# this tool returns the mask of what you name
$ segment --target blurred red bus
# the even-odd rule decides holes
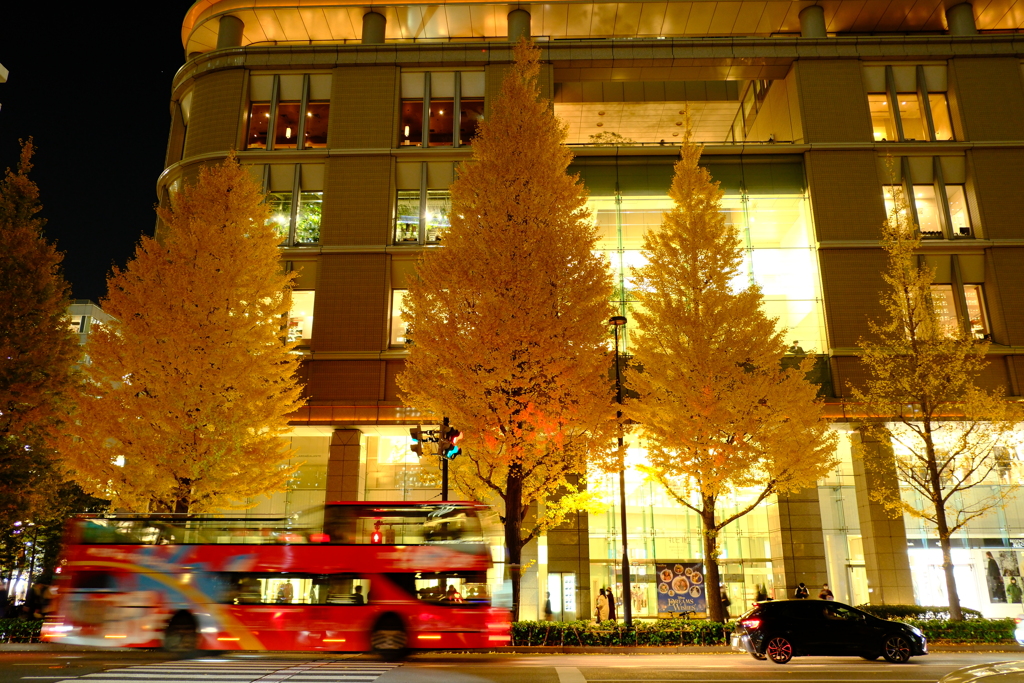
[[[130,514],[84,515],[70,519],[57,577],[52,615],[43,626],[43,639],[70,644],[152,648],[158,646],[177,653],[217,650],[374,651],[391,661],[419,649],[489,648],[510,643],[510,611],[491,602],[492,560],[481,517],[487,506],[465,502],[426,503],[362,502],[332,503],[305,517],[235,517],[223,515]]]

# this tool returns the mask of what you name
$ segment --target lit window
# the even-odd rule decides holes
[[[964,185],[945,185],[947,199],[951,220],[952,235],[955,237],[970,237],[972,233],[970,220],[966,205]]]
[[[930,185],[914,185],[913,190],[914,202],[917,212],[919,230],[925,237],[942,237],[942,230],[937,207],[934,187]]]
[[[251,76],[249,118],[244,146],[248,149],[306,149],[325,148],[327,144],[331,76],[327,74],[304,75],[300,74],[268,75],[260,74]]]
[[[407,290],[392,290],[390,346],[404,346],[407,342],[407,333],[408,325],[402,316],[403,307]]]
[[[967,308],[967,313],[972,333],[977,339],[985,338],[990,332],[984,307],[982,285],[978,284],[963,285]]]
[[[955,334],[960,325],[957,313],[958,305],[956,299],[954,285],[950,284],[932,284],[931,289],[936,315],[942,326],[948,334]],[[965,312],[969,322],[972,335],[978,339],[984,338],[990,333],[984,306],[983,289],[981,284],[964,284],[963,289],[964,298],[961,304],[967,308]]]
[[[871,117],[874,141],[888,141],[897,139],[891,109],[889,105],[888,96],[884,94],[868,94],[869,109]]]
[[[287,242],[290,233],[292,196],[292,192],[272,192],[268,194],[267,202],[270,208],[270,215],[269,222],[274,228],[276,234],[281,238],[282,242]]]
[[[484,72],[408,72],[401,75],[401,106],[398,135],[398,146],[455,146],[469,144],[475,135],[483,115],[484,93]]]
[[[909,141],[929,140],[923,115],[920,99],[916,93],[899,93],[896,100],[902,125],[904,140]]]
[[[938,141],[950,141],[955,139],[954,137],[946,93],[929,93],[929,100],[934,128],[934,139]]]
[[[957,309],[953,287],[951,284],[933,284],[931,287],[933,304],[936,315],[942,327],[947,334],[955,334],[958,324],[956,309]]]
[[[315,292],[310,290],[293,291],[288,326],[288,341],[298,342],[302,345],[308,345],[311,339],[313,326],[313,316],[315,297]]]
[[[299,246],[320,243],[323,199],[322,185],[323,166],[319,164],[275,164],[270,166],[267,180],[270,215],[268,221],[281,239],[282,246]]]
[[[301,191],[299,197],[299,204],[296,217],[295,240],[296,244],[317,244],[320,240],[320,233],[323,197],[323,192]]]

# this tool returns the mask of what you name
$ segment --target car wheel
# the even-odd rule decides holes
[[[371,646],[374,652],[385,661],[394,662],[403,660],[408,654],[408,638],[402,623],[397,616],[386,616],[377,622],[371,635]]]
[[[888,637],[885,641],[883,647],[883,655],[886,660],[893,663],[906,663],[909,659],[911,655],[911,650],[909,642],[902,636],[894,635]]]
[[[194,656],[197,652],[199,638],[193,617],[186,613],[179,613],[172,618],[164,633],[163,649],[179,658]]]
[[[773,662],[777,664],[784,664],[790,661],[793,655],[793,648],[791,643],[785,637],[773,637],[768,642],[765,652],[766,656]]]
[[[760,654],[756,652],[752,652],[751,655],[754,659],[762,661],[768,658],[765,654]]]

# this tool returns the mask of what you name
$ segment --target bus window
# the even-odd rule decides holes
[[[222,575],[223,587],[221,602],[227,604],[289,604],[293,605],[304,604],[358,605],[368,603],[370,581],[350,574],[320,575],[300,574],[235,573]]]
[[[486,572],[460,571],[451,571],[447,572],[420,572],[412,574],[390,574],[389,577],[405,590],[414,595],[421,601],[441,605],[452,605],[463,604],[484,605],[489,604],[490,600]]]
[[[106,572],[94,571],[80,571],[72,575],[71,590],[90,591],[106,591],[113,590],[115,586],[114,576]]]
[[[424,544],[487,543],[477,511],[474,506],[463,504],[368,504],[359,505],[332,504],[325,507],[323,529],[326,542],[337,544],[360,544],[407,545]]]

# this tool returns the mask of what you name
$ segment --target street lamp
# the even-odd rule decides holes
[[[632,628],[630,568],[628,556],[627,523],[625,481],[625,462],[623,450],[624,445],[622,423],[622,389],[619,347],[619,329],[626,324],[627,320],[624,316],[613,316],[609,322],[614,328],[615,342],[615,372],[616,386],[618,434],[618,446],[621,463],[619,475],[622,546],[622,588],[624,615],[624,621],[627,628]]]

